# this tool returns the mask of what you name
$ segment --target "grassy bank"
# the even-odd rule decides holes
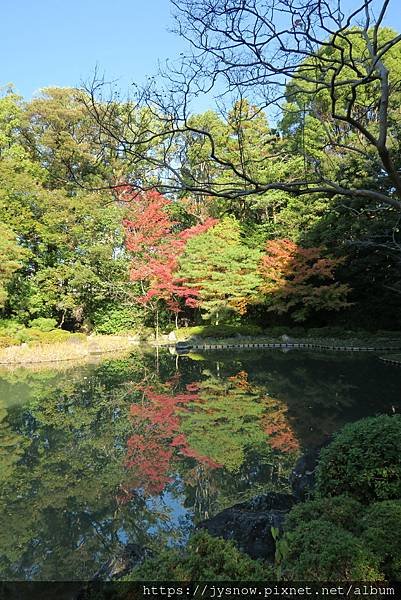
[[[0,349],[0,364],[7,365],[46,363],[62,361],[70,361],[87,359],[105,353],[127,350],[132,347],[133,343],[131,339],[127,336],[108,336],[104,335],[92,336],[85,336],[81,334],[70,334],[65,340],[43,343],[37,342],[23,343],[17,346],[11,346]]]

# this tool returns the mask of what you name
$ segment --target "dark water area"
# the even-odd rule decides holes
[[[5,580],[90,580],[108,560],[120,553],[128,542],[155,549],[184,541],[195,524],[238,502],[268,491],[288,491],[288,475],[302,451],[319,445],[343,425],[369,415],[401,412],[401,369],[384,365],[372,354],[355,355],[257,351],[214,353],[176,357],[167,352],[159,354],[137,352],[123,359],[106,360],[96,365],[34,372],[26,369],[0,370],[0,579]]]

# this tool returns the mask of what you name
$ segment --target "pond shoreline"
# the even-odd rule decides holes
[[[242,337],[236,338],[231,337],[229,338],[207,338],[195,337],[177,341],[166,340],[158,343],[157,346],[166,346],[173,347],[179,353],[183,353],[194,350],[219,350],[236,349],[243,350],[250,349],[313,350],[321,350],[355,352],[392,352],[401,350],[401,339],[397,340],[380,337],[374,337],[363,339],[340,339],[324,337],[318,338],[291,338],[284,336],[286,340],[264,336]]]
[[[277,338],[264,336],[243,336],[220,338],[212,338],[196,336],[183,340],[174,340],[169,336],[165,335],[157,340],[140,340],[137,336],[97,335],[87,337],[85,341],[71,338],[64,341],[51,343],[15,345],[0,349],[0,366],[18,366],[77,361],[113,353],[128,351],[133,348],[143,347],[152,348],[167,348],[174,351],[178,354],[188,354],[195,350],[264,350],[302,350],[325,351],[362,352],[396,352],[401,351],[401,341],[380,337],[373,337],[366,339],[350,339],[344,340],[325,337],[319,338],[290,338],[285,341]],[[401,365],[401,355],[394,360],[381,358],[386,363]]]
[[[201,343],[186,344],[181,342],[175,345],[176,349],[181,350],[185,348],[199,350],[203,349],[212,350],[237,349],[300,349],[323,350],[361,352],[388,351],[401,350],[401,344],[394,346],[386,346],[380,345],[370,346],[354,346],[322,344],[298,342],[290,343],[259,342],[237,343],[218,342],[213,344]]]
[[[17,366],[32,365],[46,363],[70,362],[80,360],[85,360],[112,353],[128,351],[139,344],[137,341],[132,339],[128,336],[98,335],[100,336],[88,336],[86,340],[73,339],[73,337],[61,342],[36,344],[32,345],[28,344],[24,344],[17,346],[10,346],[0,350],[0,366]]]

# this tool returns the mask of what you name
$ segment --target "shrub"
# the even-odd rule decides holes
[[[289,327],[281,326],[273,326],[265,329],[266,336],[267,335],[273,337],[280,337],[285,334],[289,333],[290,329]]]
[[[185,549],[172,548],[164,550],[156,557],[145,560],[143,564],[135,568],[124,580],[135,581],[218,581],[240,581],[248,580],[252,581],[273,580],[273,569],[264,563],[252,559],[238,550],[233,542],[213,537],[205,532],[198,532],[191,537]]]
[[[41,317],[34,319],[29,322],[29,326],[32,328],[37,329],[43,332],[49,332],[55,329],[57,325],[57,323],[56,319]]]
[[[68,339],[73,336],[83,335],[83,339],[87,339],[86,338],[85,334],[73,334],[65,330],[58,329],[47,332],[42,331],[35,329],[29,331],[30,337],[30,341],[37,343],[48,344],[54,343],[61,342]]]
[[[92,319],[95,331],[100,334],[111,334],[135,330],[141,323],[140,310],[138,307],[114,306],[106,306],[96,312],[92,317]]]
[[[390,579],[399,581],[401,578],[401,500],[390,500],[376,503],[369,507],[362,521],[362,539],[366,544],[368,548],[378,556],[385,575]]]
[[[235,325],[224,324],[220,325],[202,325],[174,330],[176,334],[176,338],[179,340],[187,339],[194,336],[216,338],[234,337],[238,335],[249,336],[257,336],[262,334],[263,332],[262,328],[256,325]]]
[[[283,541],[287,550],[282,563],[282,572],[285,579],[300,581],[378,581],[383,579],[383,575],[380,570],[378,558],[367,548],[364,543],[349,532],[325,520],[316,519],[308,522],[302,523],[292,531],[285,533]]]
[[[370,417],[345,426],[335,437],[332,443],[322,451],[316,471],[316,489],[318,494],[322,496],[336,496],[346,492],[358,499],[363,503],[371,503],[377,500],[393,499],[401,497],[401,415],[382,415],[377,417]]]
[[[272,337],[276,338],[280,338],[282,335],[287,334],[291,337],[305,337],[307,332],[305,328],[300,326],[273,326],[265,328],[265,334]]]
[[[14,336],[17,332],[22,330],[26,328],[25,327],[24,325],[14,320],[2,319],[0,319],[0,335],[5,335]]]
[[[349,336],[350,332],[341,327],[335,327],[325,326],[327,327],[313,328],[308,329],[307,333],[308,337],[315,338],[344,338]]]
[[[8,335],[0,335],[0,348],[4,348],[16,345],[18,345],[21,343],[19,339],[12,337]]]
[[[326,520],[337,526],[352,532],[357,532],[360,528],[360,521],[364,508],[358,501],[351,497],[346,495],[329,498],[319,498],[301,503],[294,506],[288,515],[285,522],[285,530],[290,531],[296,529],[301,523],[305,523],[317,519],[322,520]]]

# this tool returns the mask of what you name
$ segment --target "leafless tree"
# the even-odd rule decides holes
[[[401,86],[396,72],[389,67],[401,58],[401,36],[382,26],[391,0],[362,0],[357,8],[346,10],[347,0],[173,0],[178,33],[187,40],[191,49],[178,65],[166,71],[166,86],[161,90],[154,81],[140,91],[135,102],[128,103],[122,113],[116,102],[104,102],[98,95],[103,83],[95,80],[88,89],[87,107],[111,140],[117,144],[129,163],[144,175],[130,182],[140,187],[154,186],[168,192],[184,191],[236,199],[277,189],[297,196],[314,193],[375,201],[378,205],[401,209],[401,189],[399,127],[394,117],[400,111]],[[211,131],[195,125],[191,113],[191,103],[198,95],[214,93],[220,100],[246,98],[272,119],[286,110],[292,111],[302,127],[306,115],[313,115],[324,129],[320,151],[335,158],[339,167],[333,170],[303,149],[306,167],[302,173],[296,172],[282,180],[265,180],[250,173],[246,162],[230,159],[218,146]],[[186,163],[187,144],[190,139],[203,140],[208,150],[207,160],[226,173],[224,179],[189,173]],[[341,171],[341,162],[354,156],[363,158],[376,167],[377,185],[361,187],[356,183],[345,183],[338,175]],[[288,159],[288,150],[283,150],[273,134],[270,153],[265,153],[263,160]]]

